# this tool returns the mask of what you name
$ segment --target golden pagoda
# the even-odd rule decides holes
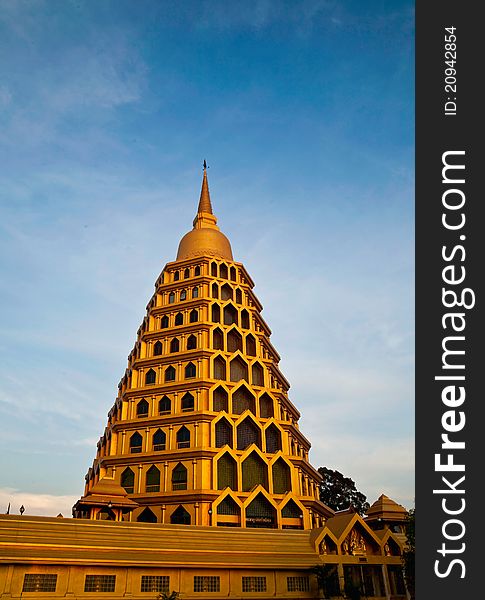
[[[193,227],[180,241],[176,260],[166,264],[155,284],[155,290],[140,328],[103,435],[99,440],[96,457],[86,476],[85,495],[73,508],[73,516],[83,518],[213,526],[288,529],[310,529],[321,526],[334,513],[319,500],[319,474],[308,462],[309,442],[298,428],[299,413],[288,397],[289,384],[278,367],[280,357],[270,341],[271,332],[261,315],[262,306],[253,291],[253,281],[242,264],[234,261],[229,240],[219,229],[211,204],[205,160],[202,187]],[[103,502],[92,491],[105,481],[124,490],[130,503],[120,504],[120,496],[106,494]]]
[[[364,518],[352,509],[335,512],[319,501],[319,473],[308,463],[309,442],[298,429],[299,413],[288,397],[289,384],[278,368],[279,356],[270,341],[270,330],[261,316],[262,306],[254,294],[252,280],[241,263],[234,262],[230,242],[219,229],[211,207],[205,162],[202,189],[193,229],[181,239],[176,260],[167,264],[158,278],[123,377],[92,467],[87,472],[84,496],[73,506],[73,519],[0,514],[0,598],[107,598],[111,600],[161,598],[177,591],[184,600],[222,598],[317,600],[322,597],[342,599],[348,589],[359,589],[365,597],[380,600],[408,600],[400,560],[406,543],[403,531],[407,511],[382,494]]]

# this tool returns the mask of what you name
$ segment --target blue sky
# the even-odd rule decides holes
[[[383,492],[410,508],[414,501],[414,13],[413,2],[343,1],[134,1],[7,0],[0,5],[0,270],[0,421],[0,510],[11,500],[14,512],[22,502],[30,514],[70,514],[70,504],[82,494],[85,470],[90,466],[153,286],[165,263],[175,258],[178,241],[191,226],[200,190],[202,159],[208,159],[211,195],[221,228],[231,240],[234,256],[251,272],[276,347],[282,356],[281,369],[292,385],[289,396],[302,413],[301,429],[312,442],[311,463],[335,468],[352,477],[371,502]]]

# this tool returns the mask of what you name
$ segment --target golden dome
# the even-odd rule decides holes
[[[176,260],[183,260],[195,257],[204,256],[212,256],[232,261],[233,257],[230,243],[226,236],[220,231],[217,225],[217,219],[213,213],[210,198],[206,169],[204,165],[204,172],[201,192],[197,214],[193,223],[193,229],[185,235],[180,241]]]
[[[205,228],[195,229],[195,228],[184,236],[180,242],[176,260],[183,260],[194,257],[203,256],[212,256],[232,261],[233,259],[230,243],[226,236],[220,230]]]

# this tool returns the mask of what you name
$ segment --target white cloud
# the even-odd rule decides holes
[[[49,106],[56,111],[71,111],[81,106],[107,108],[112,108],[140,100],[146,82],[147,68],[142,60],[128,44],[128,40],[114,36],[103,43],[98,40],[91,46],[71,48],[68,54],[62,58],[60,64],[45,70],[44,77],[44,84],[39,91],[45,106]]]
[[[12,488],[0,488],[0,511],[6,513],[10,502],[10,514],[19,514],[19,509],[23,505],[25,509],[25,515],[55,517],[60,513],[65,517],[71,517],[71,509],[73,505],[80,497],[65,495],[37,494]]]
[[[412,508],[414,501],[414,445],[412,439],[393,437],[391,426],[387,436],[371,436],[364,430],[360,431],[355,423],[349,423],[348,431],[336,433],[326,426],[323,419],[324,434],[315,432],[311,437],[312,444],[311,459],[316,467],[323,466],[340,471],[346,476],[355,480],[357,489],[365,494],[370,504],[383,493],[407,508]]]

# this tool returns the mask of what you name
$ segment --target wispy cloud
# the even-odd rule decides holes
[[[222,2],[144,3],[144,11],[133,13],[130,3],[50,3],[43,0],[16,0],[0,5],[1,128],[0,234],[0,334],[0,410],[5,432],[0,441],[13,463],[3,468],[3,481],[13,489],[66,494],[77,487],[95,452],[95,441],[102,432],[156,278],[166,262],[174,258],[179,238],[190,228],[200,183],[199,161],[208,157],[214,206],[223,231],[229,235],[236,259],[244,262],[253,278],[282,361],[280,366],[292,385],[290,396],[302,413],[302,432],[312,440],[314,463],[341,469],[360,482],[369,496],[383,490],[409,496],[413,458],[407,448],[412,437],[412,372],[413,368],[412,107],[409,14],[379,4],[379,12],[365,4],[313,0],[302,3],[256,0],[243,4]]]
[[[61,514],[65,517],[71,517],[71,509],[73,505],[80,497],[65,495],[38,494],[11,488],[0,488],[0,511],[6,513],[10,503],[10,514],[20,514],[20,507],[23,506],[25,510],[25,515],[42,516],[47,516],[54,517]]]
[[[0,85],[0,107],[6,108],[11,102],[12,98],[12,95],[8,87],[4,85]]]

